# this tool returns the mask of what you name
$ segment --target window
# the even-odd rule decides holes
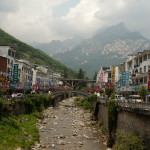
[[[14,59],[14,52],[12,52],[12,56]]]
[[[136,59],[136,65],[138,65],[138,59]]]
[[[11,52],[12,51],[8,50],[8,55],[11,56]]]
[[[147,84],[147,77],[144,77],[144,84]]]
[[[142,63],[142,57],[139,58],[139,63]]]
[[[140,73],[142,73],[142,68],[140,68]]]
[[[11,62],[11,66],[13,66],[13,59]]]
[[[146,73],[146,66],[144,66],[144,73]]]
[[[8,64],[10,64],[10,59],[8,59]]]
[[[148,54],[148,59],[150,59],[150,54]]]
[[[146,61],[147,59],[147,54],[143,56],[143,61]]]

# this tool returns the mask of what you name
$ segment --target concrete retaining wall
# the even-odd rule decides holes
[[[146,115],[150,113],[143,113],[143,115],[140,111],[140,113],[137,111],[133,111],[126,109],[121,109],[121,107],[120,106],[120,111],[118,113],[116,126],[116,130],[119,130],[126,134],[133,133],[135,133],[144,138],[144,144],[148,147],[145,149],[150,150],[150,115]],[[108,130],[108,119],[107,108],[107,104],[105,103],[100,103],[100,101],[94,104],[95,115],[102,125]]]

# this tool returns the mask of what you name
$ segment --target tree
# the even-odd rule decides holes
[[[112,88],[107,88],[106,91],[106,96],[107,94],[109,98],[113,92],[114,93],[115,90],[113,86]]]
[[[105,92],[103,91],[105,90],[101,89],[99,90],[100,94],[103,94]]]
[[[78,74],[77,78],[80,79],[84,79],[84,73],[82,69],[83,68],[80,68]]]
[[[96,71],[93,77],[93,80],[96,80],[97,74],[97,73]]]
[[[87,77],[86,72],[81,69],[83,68],[80,68],[78,74],[77,78],[80,79],[87,79]],[[86,84],[87,83],[83,82],[79,84],[80,88],[82,87],[86,87]]]
[[[64,78],[68,78],[67,69],[68,68],[64,68]]]
[[[144,146],[143,141],[141,138],[136,135],[130,134],[125,134],[122,132],[118,130],[116,134],[116,142],[113,148],[115,150],[144,150]]]
[[[138,90],[137,91],[137,92],[141,97],[145,102],[145,98],[148,92],[148,90],[144,87],[146,86],[140,86],[142,87]]]

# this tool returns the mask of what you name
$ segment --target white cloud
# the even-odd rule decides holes
[[[81,35],[86,37],[90,36],[99,28],[105,26],[109,26],[120,22],[124,22],[129,29],[133,31],[136,30],[140,31],[143,35],[150,38],[150,30],[149,32],[150,21],[149,16],[150,12],[149,5],[150,7],[150,2],[146,0],[91,0],[81,0],[77,5],[70,7],[68,14],[65,16],[54,18],[53,13],[56,6],[60,5],[69,1],[70,0],[54,0],[56,1],[48,0],[0,0],[0,27],[9,33],[18,38],[24,41],[29,43],[33,41],[42,42],[48,42],[54,39],[64,39],[72,37],[77,35]]]

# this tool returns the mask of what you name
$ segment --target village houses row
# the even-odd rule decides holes
[[[15,59],[16,50],[15,49],[13,46],[0,46],[0,85],[1,86],[7,82],[7,85],[9,81],[9,87],[12,88],[27,88],[27,89],[32,87],[35,86],[35,88],[42,89],[47,87],[52,88],[57,87],[59,80],[57,79],[61,77],[61,74],[57,72],[52,71],[49,67],[42,66],[36,65],[38,64],[31,65],[28,61],[21,59],[22,60]]]
[[[142,52],[138,52],[138,54],[131,54],[127,56],[126,61],[118,65],[107,67],[101,67],[101,68],[97,74],[97,80],[96,78],[97,85],[104,89],[108,87],[113,87],[111,86],[115,85],[115,91],[118,92],[122,92],[126,91],[132,92],[130,91],[135,91],[141,87],[142,85],[146,87],[148,89],[150,89],[150,68],[149,70],[150,62],[150,50],[145,50]]]

